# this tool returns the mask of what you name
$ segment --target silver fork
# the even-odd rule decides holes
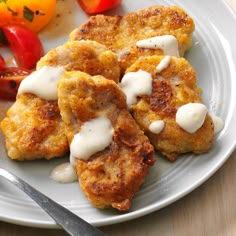
[[[0,176],[4,178],[25,192],[29,196],[41,207],[54,219],[56,223],[62,227],[69,235],[74,236],[105,236],[105,234],[81,218],[62,206],[57,203],[43,194],[21,179],[15,175],[4,169],[0,167]]]

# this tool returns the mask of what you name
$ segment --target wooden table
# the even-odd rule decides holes
[[[142,235],[151,236],[194,236],[236,236],[236,151],[235,151],[219,171],[206,182],[190,194],[171,205],[163,209],[143,217],[128,222],[99,228],[102,230],[108,235],[113,236],[123,236],[127,235],[144,236]],[[67,234],[61,230],[45,229],[32,228],[15,225],[3,222],[0,222],[0,236],[66,236]],[[236,0],[227,0],[234,9],[236,10]]]

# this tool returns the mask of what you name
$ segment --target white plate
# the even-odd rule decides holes
[[[236,81],[235,77],[236,53],[236,35],[231,31],[236,23],[236,16],[222,0],[188,1],[181,0],[165,1],[146,0],[142,1],[124,0],[121,6],[109,14],[120,14],[141,9],[153,5],[168,5],[173,4],[181,6],[194,18],[196,25],[196,30],[193,35],[193,46],[186,56],[195,68],[197,72],[199,85],[203,88],[203,98],[211,113],[218,115],[225,120],[225,126],[222,132],[216,137],[216,141],[212,149],[209,153],[197,156],[191,155],[186,155],[178,159],[175,163],[171,163],[159,156],[155,166],[151,169],[150,174],[138,194],[134,199],[131,210],[126,213],[120,213],[114,210],[98,210],[91,206],[80,190],[78,183],[64,184],[55,183],[49,176],[52,169],[58,164],[66,160],[60,159],[49,161],[40,161],[19,163],[9,160],[6,155],[3,143],[3,137],[0,135],[0,162],[2,166],[11,171],[25,180],[54,200],[68,208],[92,224],[98,226],[116,223],[139,217],[164,207],[182,197],[197,187],[212,175],[226,160],[235,148],[236,132],[236,123],[232,120],[236,115]],[[55,223],[29,197],[1,178],[0,183],[0,220],[24,225],[51,228],[56,228]],[[66,41],[69,32],[88,18],[79,8],[75,0],[58,1],[57,11],[61,14],[56,16],[54,20],[40,36],[44,43],[46,50],[59,45]],[[0,102],[1,110],[9,104]]]

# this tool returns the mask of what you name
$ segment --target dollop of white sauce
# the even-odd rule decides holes
[[[161,35],[163,36],[158,36],[145,39],[136,42],[136,46],[141,48],[156,49],[160,49],[163,51],[164,55],[168,55],[172,56],[179,57],[178,42],[176,38],[172,35]]]
[[[219,117],[215,115],[211,115],[213,121],[214,127],[214,133],[216,134],[218,133],[223,129],[224,125],[224,121]]]
[[[100,116],[84,123],[81,127],[80,132],[75,135],[70,145],[70,149],[71,153],[70,157],[70,161],[74,166],[76,158],[87,160],[89,159],[89,157],[96,153],[105,149],[112,142],[113,134],[113,128],[111,122],[108,118],[104,116]]]
[[[160,72],[168,67],[170,62],[171,58],[170,56],[165,56],[157,66],[156,68],[156,72]]]
[[[127,104],[128,108],[129,108],[134,104],[137,102],[137,96],[144,95],[150,95],[152,91],[152,75],[149,73],[143,70],[140,70],[136,72],[130,72],[124,75],[122,79],[120,84],[120,88],[122,89],[126,96]]]
[[[45,66],[40,68],[40,69],[35,71],[25,78],[21,83],[18,90],[18,94],[29,93],[34,94],[43,99],[48,100],[57,100],[58,96],[57,95],[57,83],[58,81],[61,77],[64,72],[64,68],[61,66],[56,67],[50,66]]]
[[[157,121],[153,121],[149,126],[149,129],[152,133],[157,134],[159,134],[163,129],[165,125],[164,121],[162,120],[155,120]]]
[[[52,170],[51,174],[51,178],[55,181],[61,183],[68,183],[73,182],[77,180],[77,175],[75,170],[73,166],[68,162],[61,164],[57,166]]]
[[[189,133],[195,133],[203,124],[205,120],[206,115],[208,110],[206,106],[204,104],[198,103],[189,103],[182,106],[177,110],[176,117],[176,121],[179,126]]]

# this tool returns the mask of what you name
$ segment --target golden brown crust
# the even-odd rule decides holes
[[[89,200],[98,208],[105,208],[111,206],[119,210],[128,210],[130,206],[133,196],[137,193],[147,174],[149,166],[153,165],[155,161],[154,154],[154,149],[147,138],[137,125],[129,113],[126,108],[126,101],[124,95],[117,85],[112,81],[107,80],[101,76],[96,76],[92,77],[87,74],[80,72],[68,72],[63,79],[59,80],[59,105],[62,117],[66,125],[66,134],[70,142],[73,137],[80,129],[83,123],[101,115],[105,115],[111,121],[114,131],[113,140],[111,144],[104,150],[92,155],[88,161],[77,159],[76,164],[76,168],[81,188],[85,193]]]
[[[120,68],[118,63],[117,56],[105,46],[101,44],[94,41],[88,40],[83,40],[79,41],[70,41],[56,48],[52,49],[43,57],[40,60],[37,64],[37,68],[47,65],[48,66],[64,66],[66,71],[71,71],[76,70],[83,71],[89,74],[94,75],[102,75],[108,79],[118,82],[120,77]]]
[[[27,94],[23,94],[18,96],[17,100],[8,111],[6,116],[1,123],[1,128],[6,138],[6,147],[8,155],[11,159],[21,160],[30,160],[43,158],[48,159],[64,155],[68,150],[68,143],[64,131],[64,125],[61,119],[57,103],[53,101],[49,102],[39,98],[34,95]]]
[[[136,121],[145,132],[156,149],[170,160],[175,160],[179,154],[190,152],[199,153],[207,152],[212,145],[214,137],[214,127],[211,117],[207,115],[205,122],[199,130],[193,134],[190,134],[179,127],[175,120],[176,110],[182,105],[189,103],[201,103],[201,89],[197,86],[196,79],[196,73],[190,64],[183,58],[178,58],[172,57],[169,66],[158,74],[156,71],[156,67],[164,57],[162,56],[152,56],[138,59],[131,67],[127,69],[126,73],[137,71],[140,69],[144,70],[152,74],[153,79],[152,86],[153,84],[152,94],[149,96],[142,96],[138,99],[137,103],[132,106],[131,111]],[[164,128],[160,134],[154,134],[149,131],[149,125],[156,120],[164,120],[165,124]]]
[[[6,138],[6,147],[9,157],[18,160],[30,160],[44,158],[49,159],[63,155],[69,151],[68,143],[64,133],[64,125],[61,119],[57,101],[46,101],[31,94],[23,94],[18,96],[16,101],[9,110],[6,118],[2,121],[1,126],[3,132]],[[38,63],[37,66],[39,68],[43,66],[64,66],[65,70],[83,70],[92,74],[101,74],[118,83],[120,76],[120,69],[118,64],[116,55],[99,43],[88,40],[84,41],[69,42],[55,49],[50,50]]]
[[[173,35],[178,39],[180,55],[183,56],[185,51],[189,49],[191,45],[191,36],[195,26],[193,20],[180,7],[174,6],[153,6],[142,10],[129,13],[123,16],[109,16],[101,15],[91,16],[89,20],[73,31],[70,35],[70,40],[76,40],[87,39],[94,40],[105,45],[118,55],[120,65],[122,73],[140,56],[155,55],[163,55],[162,50],[158,49],[153,50],[137,48],[135,43],[139,40],[156,36],[165,35]]]

